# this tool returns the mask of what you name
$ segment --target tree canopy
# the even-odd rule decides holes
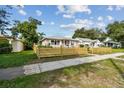
[[[37,43],[39,38],[42,38],[43,34],[44,33],[39,33],[36,31],[38,27],[38,25],[42,25],[41,21],[38,20],[31,17],[29,17],[28,21],[20,22],[21,21],[16,21],[14,22],[14,26],[11,28],[12,36],[17,37],[19,37],[20,34],[20,38],[24,41],[26,47],[31,48],[32,48],[33,43]]]
[[[106,36],[106,33],[101,30],[102,29],[94,28],[90,29],[80,28],[82,29],[77,29],[74,34],[73,37],[74,38],[84,38],[97,39],[103,40]]]
[[[4,8],[0,8],[0,32],[1,34],[5,34],[7,32],[5,30],[9,29],[8,28],[9,23],[10,25],[10,21],[7,19],[9,18],[11,14],[7,11],[6,10],[6,8],[10,8],[9,9],[11,8],[9,7]]]
[[[116,21],[110,24],[108,24],[108,26],[106,28],[108,36],[112,38],[113,40],[118,41],[124,41],[124,21],[119,21],[121,22],[118,21]]]

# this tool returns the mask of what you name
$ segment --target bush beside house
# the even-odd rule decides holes
[[[13,50],[12,49],[11,45],[10,45],[8,40],[4,38],[0,38],[0,54],[5,53],[9,53]]]

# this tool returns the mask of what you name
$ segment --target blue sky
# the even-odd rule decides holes
[[[22,7],[13,6],[13,9],[8,11],[10,11],[12,13],[11,20],[18,20],[22,21],[27,20],[30,16],[39,20],[43,22],[43,25],[39,26],[37,30],[37,31],[42,32],[43,32],[47,35],[45,36],[72,36],[74,32],[74,30],[83,27],[88,28],[97,27],[104,30],[105,32],[105,28],[107,24],[113,22],[113,21],[117,21],[124,20],[124,6],[107,6],[95,5],[85,6],[81,5],[75,6],[63,6],[65,5],[60,6],[54,5],[40,6],[36,5],[31,5],[33,6],[20,6]],[[6,7],[4,6],[0,6],[1,7]]]

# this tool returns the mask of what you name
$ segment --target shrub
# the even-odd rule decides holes
[[[84,47],[84,45],[80,45],[80,47]]]
[[[0,40],[0,48],[7,47],[10,45],[8,40],[3,38],[1,39]]]
[[[10,45],[8,40],[4,38],[0,38],[0,54],[5,53],[10,53],[12,49],[11,45]]]
[[[11,47],[6,47],[0,48],[0,54],[9,53],[12,51],[12,47],[10,46]]]

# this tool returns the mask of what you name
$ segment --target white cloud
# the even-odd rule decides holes
[[[26,15],[27,15],[26,11],[25,11],[21,9],[19,11],[20,14],[25,16]]]
[[[18,5],[19,7],[23,9],[24,7],[24,5]]]
[[[24,11],[24,5],[12,5],[12,7],[16,9],[18,12],[19,13],[22,15],[25,15],[23,16],[27,15],[26,11]]]
[[[117,12],[118,11],[122,9],[124,9],[124,5],[117,5],[116,8]]]
[[[112,11],[114,10],[119,11],[123,9],[124,9],[124,5],[115,5],[117,6],[114,5],[112,6],[108,6],[107,10]]]
[[[99,29],[104,29],[105,27],[105,23],[103,22],[98,22],[97,24],[96,22],[96,27],[101,28]]]
[[[107,16],[108,20],[111,21],[114,19],[112,16]]]
[[[64,13],[74,15],[76,13],[84,13],[91,14],[91,11],[87,5],[68,5],[66,6],[62,5],[57,7],[59,11],[56,13]]]
[[[61,28],[69,30],[75,30],[83,27],[87,28],[91,28],[89,27],[93,25],[93,22],[91,20],[85,19],[84,20],[80,19],[75,19],[75,22],[70,24],[65,24],[67,25],[63,24],[65,25],[60,25]]]
[[[70,19],[75,17],[72,15],[67,14],[63,14],[64,19],[65,18],[66,18]]]
[[[42,25],[46,24],[44,23],[46,22],[42,21]]]
[[[88,25],[92,25],[93,23],[91,20],[85,19],[84,20],[80,19],[75,19],[75,23],[78,24],[82,24],[88,26]]]
[[[62,28],[68,30],[74,30],[81,27],[80,26],[80,25],[73,23],[71,24],[64,25],[64,24],[59,26]]]
[[[104,17],[100,16],[96,19],[99,21],[103,21],[103,18]]]
[[[108,6],[107,10],[112,11],[113,11],[113,6]]]
[[[18,9],[24,9],[24,5],[12,5],[13,8]]]
[[[43,13],[39,10],[36,10],[36,14],[37,16],[41,16],[42,14]]]
[[[59,11],[60,12],[64,12],[65,10],[64,6],[62,5],[61,5],[57,6],[57,7]]]
[[[53,25],[56,23],[52,22],[49,24]]]

